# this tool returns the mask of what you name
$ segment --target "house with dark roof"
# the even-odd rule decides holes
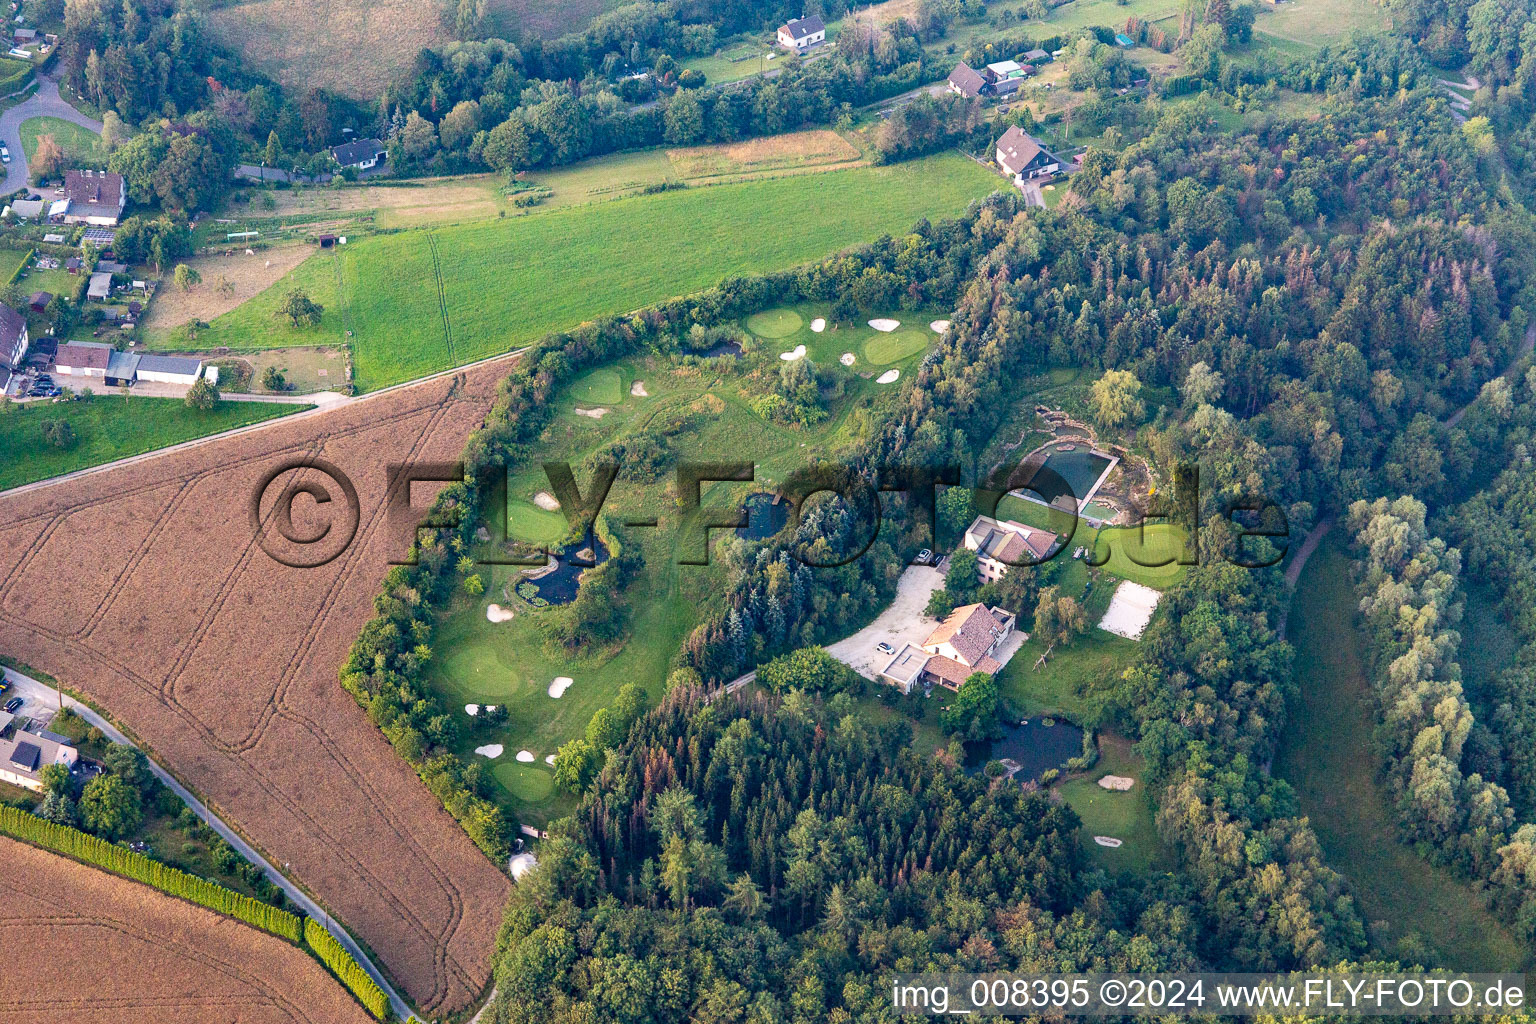
[[[331,154],[341,168],[351,167],[359,170],[368,170],[376,167],[387,159],[387,148],[381,140],[371,138],[352,141],[332,148]]]
[[[905,644],[881,672],[882,678],[909,693],[914,685],[940,685],[952,690],[959,690],[970,676],[979,673],[994,675],[1004,667],[1012,652],[1004,648],[1014,633],[1016,617],[1012,612],[978,603],[957,608],[932,631],[922,645]]]
[[[53,734],[35,734],[17,730],[10,738],[0,737],[0,781],[39,792],[44,788],[40,778],[40,771],[49,764],[60,764],[72,769],[78,758],[77,748],[52,738]]]
[[[1061,169],[1061,161],[1045,149],[1040,144],[1016,125],[1009,128],[996,144],[996,163],[1019,185],[1025,180],[1052,175]]]
[[[948,78],[947,83],[950,91],[969,99],[977,98],[985,92],[988,83],[981,73],[972,68],[963,61],[957,65]]]
[[[1028,64],[1039,64],[1047,62],[1051,60],[1050,54],[1042,49],[1037,48],[1028,51],[1023,54],[1023,60]]]
[[[55,193],[64,196],[64,208],[60,210],[57,200],[50,209],[50,219],[60,215],[65,223],[109,226],[117,224],[126,206],[126,183],[121,175],[103,171],[86,169],[66,171],[63,187]]]
[[[29,338],[26,320],[22,314],[6,305],[0,303],[0,369],[10,371],[19,368],[29,348]]]
[[[823,44],[826,38],[826,27],[820,16],[812,15],[798,19],[791,19],[777,30],[777,39],[780,46],[788,50],[801,53]]]
[[[1001,521],[979,514],[964,534],[963,544],[966,549],[976,552],[977,556],[979,582],[983,584],[999,579],[1013,566],[1038,564],[1053,552],[1060,540],[1056,534],[1012,521]]]
[[[75,341],[60,346],[54,358],[53,372],[67,376],[104,379],[114,350],[112,346],[97,342]]]

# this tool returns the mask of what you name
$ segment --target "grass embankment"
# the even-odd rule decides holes
[[[1490,912],[1470,885],[1418,856],[1415,850],[1396,841],[1395,813],[1375,778],[1376,757],[1372,747],[1374,700],[1366,674],[1365,639],[1357,625],[1347,555],[1337,531],[1314,552],[1299,581],[1288,618],[1288,633],[1296,652],[1295,667],[1299,690],[1274,771],[1294,786],[1303,812],[1310,818],[1329,863],[1347,876],[1377,941],[1389,951],[1415,934],[1437,959],[1432,965],[1467,971],[1517,970],[1529,963],[1529,950]]]
[[[734,185],[676,191],[497,221],[370,237],[312,257],[265,292],[213,321],[195,342],[197,348],[224,346],[237,350],[350,342],[354,346],[357,383],[367,391],[518,347],[554,330],[707,287],[732,274],[763,272],[791,266],[886,233],[904,231],[920,217],[948,217],[996,188],[997,179],[961,155],[949,153],[892,167],[864,167]],[[326,307],[320,325],[295,329],[280,324],[273,315],[283,296],[297,287]],[[151,348],[186,348],[181,329],[150,336]],[[784,210],[836,211],[785,227]]]
[[[100,395],[87,402],[16,404],[0,415],[0,491],[298,411],[302,406],[275,403],[223,402],[207,413],[191,409],[180,399],[132,398]],[[66,420],[76,432],[76,444],[62,450],[44,440],[42,433],[45,422]]]

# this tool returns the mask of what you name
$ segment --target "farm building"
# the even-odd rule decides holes
[[[8,306],[0,303],[0,370],[10,371],[19,367],[28,349],[29,339],[25,317]]]
[[[0,781],[35,791],[40,791],[44,788],[39,776],[42,767],[52,764],[62,764],[71,768],[78,760],[78,751],[73,746],[59,742],[63,737],[54,738],[54,734],[34,734],[17,730],[8,738],[0,737]],[[0,733],[11,727],[12,714],[0,712]]]
[[[1061,166],[1060,161],[1046,150],[1034,139],[1014,125],[998,140],[996,147],[996,163],[1020,184],[1023,180],[1046,176],[1057,172]]]
[[[138,381],[192,385],[203,372],[203,365],[198,359],[153,355],[144,355],[139,358],[137,376]]]
[[[338,165],[344,168],[350,167],[360,170],[372,169],[386,160],[387,152],[384,143],[377,139],[361,139],[331,148],[331,153]]]
[[[1033,564],[1043,561],[1061,539],[1049,531],[1034,529],[1013,521],[1000,521],[980,514],[966,531],[963,541],[965,549],[977,552],[979,581],[983,584],[1000,579],[1011,566]]]
[[[777,39],[780,46],[791,51],[802,52],[821,45],[825,42],[826,30],[823,20],[817,15],[791,20],[777,30]]]
[[[921,646],[907,644],[894,656],[881,673],[882,678],[908,693],[914,685],[930,686],[935,684],[958,691],[968,677],[978,672],[993,675],[1002,669],[1007,659],[996,657],[1007,640],[1013,635],[1016,618],[1012,612],[978,603],[957,608],[935,628]]]
[[[982,95],[987,85],[987,80],[978,72],[962,60],[951,73],[947,81],[949,90],[964,97],[972,99]]]
[[[106,373],[106,382],[113,386],[121,384],[131,385],[136,379],[138,365],[141,357],[135,354],[113,350],[109,357]]]
[[[111,226],[117,224],[126,206],[126,185],[122,176],[114,173],[86,169],[66,171],[63,187],[55,192],[64,198],[53,203],[49,213],[50,219],[61,216],[65,223]]]
[[[54,358],[53,371],[61,375],[104,379],[114,350],[111,346],[96,342],[77,341],[61,345]]]
[[[86,296],[91,300],[104,301],[110,297],[111,291],[112,274],[108,272],[96,272],[91,275]]]

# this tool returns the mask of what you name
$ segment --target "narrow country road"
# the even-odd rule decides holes
[[[412,1020],[412,1013],[409,1007],[346,930],[301,889],[294,884],[153,759],[147,760],[153,774],[192,809],[198,816],[246,859],[262,868],[267,878],[284,892],[290,902],[326,927],[387,995],[394,1011],[401,1021]],[[12,686],[15,695],[42,703],[45,707],[58,708],[60,701],[59,691],[38,680],[4,667],[3,676]],[[71,708],[90,725],[100,729],[112,743],[135,746],[120,730],[90,707],[65,694],[61,697],[63,706]]]
[[[1501,376],[1508,377],[1520,362],[1536,349],[1536,321],[1528,327],[1520,346]],[[1446,427],[1456,427],[1472,406],[1479,399],[1475,398],[1457,410],[1443,422]]]
[[[29,173],[20,133],[20,125],[31,118],[43,116],[54,117],[79,125],[99,134],[103,124],[87,117],[61,98],[56,80],[38,72],[36,79],[36,91],[29,97],[0,115],[0,138],[9,148],[11,159],[5,166],[5,178],[0,194],[7,195],[27,187]]]

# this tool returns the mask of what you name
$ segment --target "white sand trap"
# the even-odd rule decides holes
[[[504,608],[498,604],[493,603],[487,607],[486,616],[488,620],[493,623],[499,623],[511,620],[514,616],[513,610],[509,608]]]
[[[824,318],[815,318],[811,323],[811,330],[816,333],[820,333],[824,331],[826,326],[826,322]]]
[[[548,693],[551,698],[559,699],[563,694],[573,683],[573,678],[561,676],[555,678],[548,688]]]
[[[649,393],[645,387],[644,382],[640,380],[636,380],[632,385],[630,391],[631,396],[638,397],[649,397]]]
[[[544,760],[547,765],[553,766],[555,763],[557,755],[553,754],[545,756]]]
[[[464,706],[465,712],[471,716],[477,716],[481,710],[479,704],[469,703]]]
[[[549,511],[558,511],[560,506],[558,501],[550,492],[544,491],[540,491],[533,497],[533,503],[540,508]]]
[[[900,325],[900,321],[889,319],[873,319],[868,322],[869,326],[879,331],[888,333],[896,330]]]
[[[1162,592],[1126,580],[1117,588],[1110,605],[1099,625],[1100,628],[1120,636],[1139,641],[1157,606]]]
[[[880,375],[877,379],[877,383],[884,384],[893,383],[899,379],[900,371],[896,369],[891,369]]]
[[[1123,841],[1117,838],[1097,835],[1093,837],[1096,844],[1109,848],[1119,848]]]
[[[1133,788],[1135,780],[1131,778],[1109,774],[1098,780],[1098,785],[1107,790],[1122,792],[1127,791]]]
[[[504,747],[500,744],[490,744],[475,748],[475,753],[482,756],[492,759],[498,758],[504,751]]]
[[[536,755],[525,749],[519,751],[516,755],[516,760],[521,763],[532,763],[537,760]]]
[[[938,334],[944,334],[951,328],[951,321],[946,319],[932,321],[929,325],[932,331]]]
[[[577,415],[584,416],[595,420],[599,420],[605,416],[609,411],[607,408],[585,409],[579,407],[574,410]]]
[[[806,353],[806,346],[802,345],[797,345],[793,351],[780,354],[780,359],[786,361],[796,361],[804,357]]]
[[[843,366],[853,366],[856,361],[855,353],[849,352],[841,355],[839,360]]]

